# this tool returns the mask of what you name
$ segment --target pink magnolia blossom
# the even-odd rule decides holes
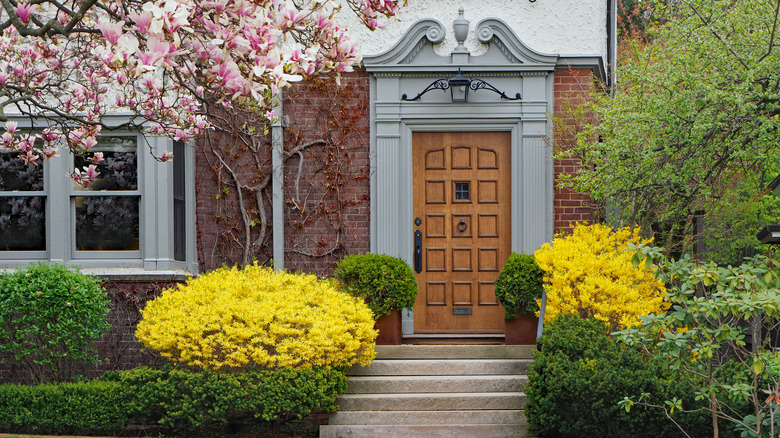
[[[16,133],[18,127],[18,123],[14,121],[7,121],[5,125],[6,132],[12,135]]]
[[[18,17],[22,22],[22,23],[27,24],[33,12],[34,5],[30,4],[26,4],[19,2],[16,7],[15,11]]]
[[[113,22],[109,21],[107,17],[103,17],[98,23],[98,28],[109,43],[113,44],[117,44],[120,38],[123,34],[123,26],[121,22]]]
[[[57,144],[64,144],[80,154],[95,146],[106,116],[116,111],[138,115],[137,126],[151,134],[187,141],[211,128],[201,102],[208,100],[227,108],[238,106],[263,114],[270,120],[275,116],[268,111],[278,91],[307,75],[349,71],[359,58],[345,30],[336,23],[343,2],[370,28],[378,27],[380,17],[392,17],[403,2],[384,0],[330,0],[291,2],[287,0],[149,0],[145,2],[115,2],[100,0],[82,14],[58,7],[52,0],[38,0],[42,7],[19,1],[11,12],[26,26],[18,29],[8,24],[0,30],[0,92],[4,97],[0,109],[17,99],[36,98],[23,111],[23,116],[44,121],[51,127],[41,132],[42,142],[36,145],[34,138],[21,136],[15,123],[8,122],[0,138],[0,147],[20,152],[30,162],[53,155]],[[92,154],[92,164],[70,175],[81,184],[88,185],[96,178],[100,152]],[[38,23],[57,23],[72,30],[49,30],[46,37],[37,36]],[[53,115],[48,104],[54,105],[59,113]],[[34,11],[38,20],[30,20]]]

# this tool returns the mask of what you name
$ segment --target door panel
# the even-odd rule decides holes
[[[509,132],[452,132],[448,133],[414,132],[413,136],[414,190],[414,216],[421,219],[421,224],[414,229],[422,231],[422,272],[417,274],[419,292],[414,311],[415,333],[504,333],[504,310],[497,301],[494,292],[494,283],[511,250],[510,192],[511,188],[510,160],[511,136]]]

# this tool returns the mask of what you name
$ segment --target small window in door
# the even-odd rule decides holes
[[[470,201],[470,182],[454,182],[454,201],[466,202]]]

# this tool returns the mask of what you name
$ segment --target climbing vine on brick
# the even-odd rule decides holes
[[[331,79],[317,79],[294,87],[284,96],[283,109],[286,124],[284,146],[285,257],[287,268],[327,273],[345,254],[368,251],[368,174],[369,170],[368,131],[368,82],[365,74],[343,75],[340,86]],[[201,269],[212,269],[222,264],[248,264],[255,260],[261,263],[268,263],[272,256],[272,192],[271,133],[259,115],[222,112],[213,116],[220,118],[220,125],[231,129],[209,132],[202,141],[198,159],[198,238]]]

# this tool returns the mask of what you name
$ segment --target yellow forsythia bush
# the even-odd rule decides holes
[[[374,344],[376,333],[372,313],[362,301],[338,290],[335,282],[318,279],[315,275],[293,274],[253,265],[242,268],[222,268],[190,280],[185,284],[166,290],[144,308],[135,335],[142,344],[179,364],[198,368],[215,369],[247,367],[268,369],[348,366],[355,363],[368,364],[375,357]]]
[[[638,230],[631,231],[628,227],[616,230],[600,224],[589,225],[578,224],[571,235],[557,235],[552,244],[547,243],[535,252],[536,261],[544,273],[547,295],[545,322],[551,322],[558,314],[574,314],[584,318],[591,316],[606,323],[613,329],[632,326],[640,322],[638,317],[664,311],[669,307],[669,303],[664,302],[665,288],[662,282],[655,278],[652,271],[644,266],[634,267],[631,261],[634,252],[627,250],[629,243],[637,244],[645,242],[638,234]]]

